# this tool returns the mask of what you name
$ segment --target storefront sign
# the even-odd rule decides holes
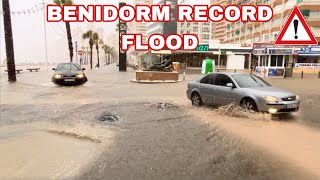
[[[294,67],[297,68],[305,69],[304,68],[306,69],[317,68],[319,68],[320,70],[320,63],[295,63]]]
[[[254,49],[253,52],[254,55],[265,55],[266,54],[266,50],[264,49]]]
[[[290,55],[294,52],[293,51],[292,49],[269,49],[269,54],[273,54],[286,55]]]
[[[283,68],[268,68],[268,77],[284,77],[285,73],[285,69]]]
[[[199,45],[196,50],[197,51],[209,51],[209,45]]]
[[[298,52],[298,54],[320,54],[320,46],[308,46],[310,47],[301,48]]]
[[[275,45],[271,43],[253,43],[253,49],[257,49],[268,48],[302,48],[307,47],[309,46],[297,45]]]

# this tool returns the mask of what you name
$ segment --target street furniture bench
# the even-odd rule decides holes
[[[26,69],[30,71],[30,72],[34,71],[39,72],[37,71],[41,69],[39,68],[28,68],[30,69]]]
[[[18,69],[16,70],[15,70],[18,75],[21,71],[24,71],[22,69]],[[5,70],[5,72],[8,72],[8,70]]]

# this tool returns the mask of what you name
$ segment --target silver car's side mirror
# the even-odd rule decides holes
[[[231,88],[235,88],[234,87],[233,83],[227,83],[226,86]]]

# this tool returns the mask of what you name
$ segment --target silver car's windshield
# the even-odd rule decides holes
[[[70,70],[75,71],[79,71],[80,69],[80,67],[78,65],[69,63],[70,64],[59,64],[57,68],[57,71],[68,71]]]
[[[259,77],[258,77],[254,75],[238,74],[234,75],[232,75],[233,77],[241,88],[256,87],[272,86],[269,84],[265,81]]]

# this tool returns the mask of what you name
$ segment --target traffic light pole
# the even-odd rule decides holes
[[[122,50],[121,47],[121,36],[122,34],[126,34],[127,32],[127,26],[126,22],[122,22],[119,17],[119,27],[117,27],[119,32],[119,71],[126,71],[127,69],[127,52]],[[119,4],[119,8],[127,4],[123,2],[120,2]]]

